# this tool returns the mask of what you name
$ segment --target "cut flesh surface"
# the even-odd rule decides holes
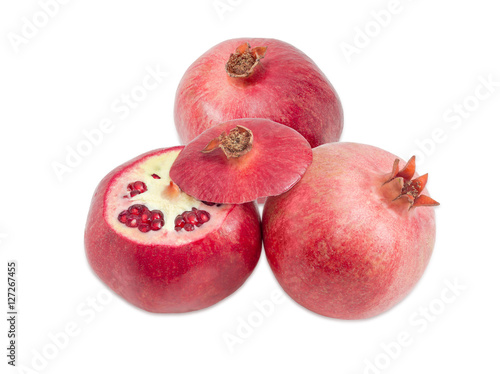
[[[186,194],[173,184],[169,176],[170,168],[180,151],[180,147],[173,150],[162,150],[151,154],[129,165],[115,176],[111,182],[105,196],[104,213],[104,218],[117,233],[142,244],[161,244],[182,245],[206,236],[208,231],[216,230],[223,222],[233,207],[229,205],[208,205]],[[134,205],[139,205],[147,207],[149,211],[158,210],[163,214],[163,225],[160,229],[142,232],[136,227],[130,227],[118,220],[119,215]],[[175,218],[185,212],[193,211],[193,209],[209,213],[210,219],[189,232],[185,230],[175,231]],[[143,182],[148,190],[134,195],[128,186],[138,181]]]

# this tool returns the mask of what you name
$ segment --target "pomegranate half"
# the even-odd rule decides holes
[[[421,277],[429,261],[435,243],[435,218],[433,206],[439,204],[429,197],[425,187],[427,175],[414,178],[415,162],[414,157],[400,170],[400,159],[388,152],[372,146],[353,143],[332,143],[313,149],[313,161],[302,179],[287,193],[267,199],[263,214],[263,234],[265,251],[271,268],[282,287],[299,304],[321,315],[343,319],[359,319],[373,317],[391,308],[405,297]]]
[[[205,131],[183,149],[171,167],[170,177],[185,192],[201,200],[229,204],[236,204],[253,201],[261,197],[278,195],[290,189],[302,176],[312,161],[312,150],[306,139],[293,129],[266,119],[236,119],[217,125]]]
[[[174,116],[176,127],[182,142],[187,143],[207,129],[217,124],[239,118],[266,118],[293,128],[305,137],[312,147],[339,140],[343,125],[343,111],[337,94],[330,82],[313,61],[301,51],[289,44],[276,39],[244,38],[224,41],[207,51],[190,66],[180,81],[175,99]]]
[[[85,231],[85,249],[90,265],[100,279],[119,295],[136,306],[150,312],[169,313],[193,311],[211,306],[237,290],[249,276],[258,262],[261,250],[260,218],[255,204],[227,205],[204,203],[182,192],[169,178],[170,167],[183,147],[176,147],[148,152],[114,169],[99,184],[93,197]]]

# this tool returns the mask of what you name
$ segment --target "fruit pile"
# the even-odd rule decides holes
[[[361,144],[338,142],[343,126],[343,112],[338,96],[330,82],[310,58],[289,44],[273,39],[233,39],[219,44],[198,58],[186,71],[177,90],[174,115],[176,128],[185,145],[151,151],[132,159],[110,172],[99,184],[92,200],[85,231],[85,247],[88,261],[99,278],[118,294],[134,305],[150,312],[173,313],[197,310],[213,305],[236,291],[252,273],[260,257],[263,242],[267,260],[280,285],[298,303],[321,315],[344,319],[370,318],[388,310],[404,298],[420,279],[430,259],[435,240],[435,216],[432,207],[439,204],[426,191],[427,175],[416,175],[414,156],[403,166],[402,159],[376,147]],[[266,200],[261,221],[256,202]]]

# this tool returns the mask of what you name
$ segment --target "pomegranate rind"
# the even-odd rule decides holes
[[[146,311],[157,313],[179,313],[202,309],[217,303],[237,290],[251,274],[259,259],[261,251],[261,235],[259,214],[255,204],[250,203],[232,206],[225,214],[224,224],[218,225],[201,237],[194,241],[187,239],[189,235],[204,227],[197,228],[191,233],[178,233],[179,241],[166,240],[161,243],[144,241],[142,242],[118,232],[105,216],[107,194],[114,179],[128,168],[142,161],[146,158],[170,150],[164,149],[146,153],[118,167],[108,174],[99,184],[93,196],[85,230],[85,250],[88,261],[95,274],[116,293],[132,304]],[[159,235],[163,229],[157,232],[139,233],[137,229],[129,228],[137,235]],[[175,147],[169,149],[179,151],[183,147]],[[176,234],[172,227],[170,239]]]
[[[287,191],[297,183],[312,162],[312,150],[307,140],[294,130],[278,123],[265,119],[240,119],[226,122],[210,128],[196,138],[183,149],[175,161],[170,171],[170,177],[184,192],[200,200],[228,204],[238,204],[253,201],[257,199],[281,194]],[[220,148],[207,154],[202,152],[206,145],[223,132],[227,133],[238,125],[250,129],[253,134],[253,142],[251,151],[241,157],[228,159]]]

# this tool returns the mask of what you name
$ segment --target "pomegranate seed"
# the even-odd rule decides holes
[[[133,197],[139,194],[140,194],[140,192],[136,190],[133,190],[130,194],[131,197]]]
[[[210,214],[207,212],[202,210],[198,210],[196,213],[197,218],[199,222],[204,223],[209,221],[210,219]]]
[[[125,223],[127,222],[128,212],[129,211],[123,211],[119,214],[118,219],[121,223]]]
[[[128,208],[128,212],[131,214],[136,215],[140,215],[143,211],[145,207],[144,205],[136,204],[134,204]]]
[[[134,189],[133,185],[131,182],[129,185],[128,183],[127,190],[129,191],[133,191]]]
[[[145,223],[150,222],[151,218],[151,212],[148,210],[144,210],[141,215],[141,221]]]
[[[152,229],[151,228],[150,224],[146,223],[141,223],[138,227],[139,230],[144,233],[148,232]]]
[[[134,182],[133,186],[135,190],[139,191],[139,193],[143,193],[143,192],[147,191],[147,187],[144,182],[139,181],[135,181],[137,182]]]
[[[161,229],[163,227],[164,223],[163,219],[154,219],[151,223],[151,228],[152,230],[157,231]]]
[[[159,176],[156,174],[152,174],[152,177],[155,179],[161,179],[160,176]]]
[[[185,211],[174,219],[176,231],[180,231],[183,227],[186,231],[194,231],[195,227],[199,227],[210,220],[210,214],[203,210],[199,210],[193,207],[191,211]]]
[[[194,225],[198,222],[196,215],[194,212],[187,212],[184,217],[184,213],[183,216],[183,217],[186,222],[186,223],[190,223]]]
[[[186,223],[184,227],[185,230],[188,231],[192,231],[194,230],[194,226],[192,224],[188,223]]]
[[[139,216],[130,214],[132,215],[130,215],[128,216],[126,224],[129,227],[138,227],[139,223]]]
[[[162,212],[158,210],[151,210],[151,219],[154,220],[160,219],[163,220],[164,218],[164,216]]]
[[[185,223],[185,222],[181,215],[177,215],[179,216],[176,216],[175,221],[174,219],[175,227],[180,227],[180,228],[184,227]]]

